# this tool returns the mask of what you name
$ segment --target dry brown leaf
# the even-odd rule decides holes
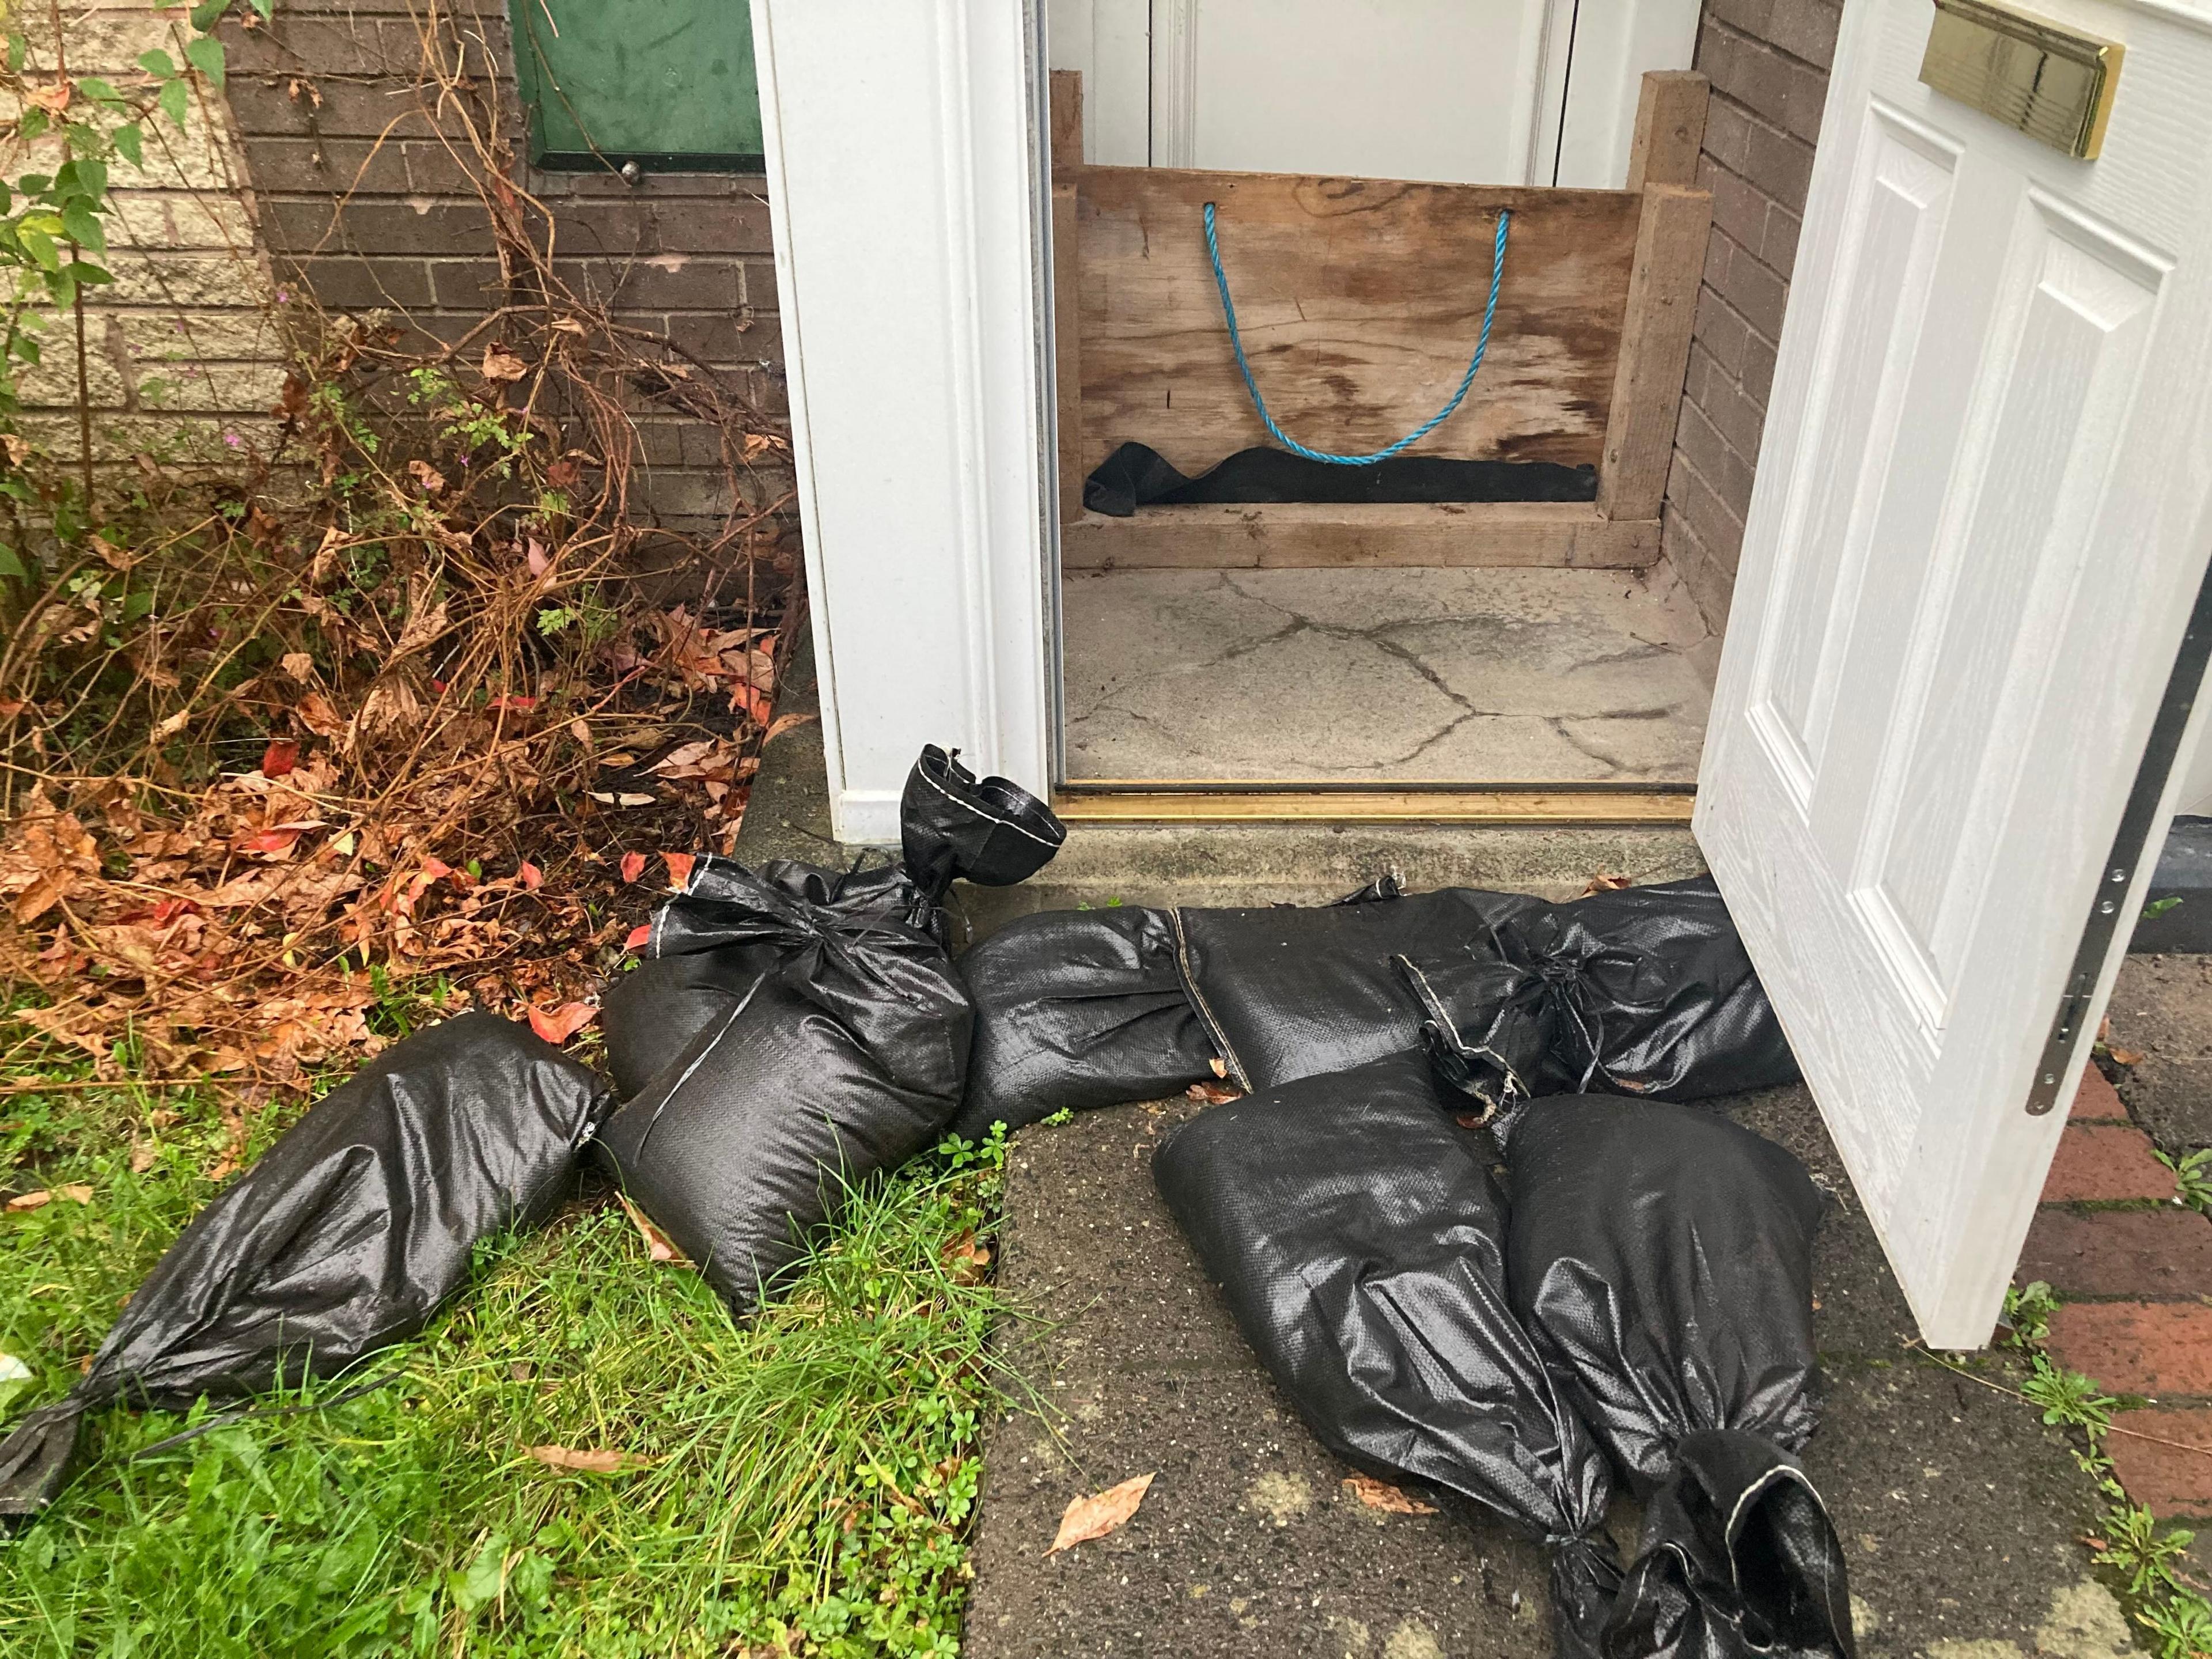
[[[327,738],[336,738],[343,736],[346,729],[344,721],[325,696],[318,691],[310,690],[303,695],[292,705],[294,713],[312,733]]]
[[[2114,1061],[2122,1066],[2131,1067],[2139,1065],[2145,1057],[2142,1052],[2118,1047],[2108,1047],[2106,1052]]]
[[[611,1449],[574,1449],[554,1445],[539,1445],[527,1448],[528,1455],[550,1468],[598,1474],[615,1474],[652,1466],[656,1459]]]
[[[652,1261],[686,1268],[691,1265],[684,1253],[626,1195],[617,1195],[623,1207],[644,1239]]]
[[[443,492],[447,487],[447,481],[443,475],[428,462],[418,458],[409,462],[407,469],[410,474],[428,493],[434,495]]]
[[[1592,876],[1579,896],[1588,897],[1601,892],[1626,889],[1632,884],[1630,878],[1625,875],[1601,872]]]
[[[1419,1516],[1439,1513],[1436,1507],[1416,1500],[1396,1486],[1363,1474],[1354,1474],[1346,1478],[1342,1483],[1367,1507],[1390,1513]]]
[[[763,746],[787,731],[816,720],[817,715],[793,713],[779,715],[767,728],[763,739]]]
[[[1095,1495],[1075,1498],[1066,1506],[1048,1557],[1075,1545],[1107,1536],[1131,1520],[1156,1476],[1152,1473],[1125,1481]]]
[[[1217,1104],[1240,1098],[1243,1091],[1232,1085],[1215,1082],[1201,1082],[1189,1086],[1186,1092],[1188,1098],[1211,1104]]]
[[[578,1001],[554,1009],[545,1009],[532,1006],[528,1012],[528,1021],[534,1032],[543,1040],[557,1046],[564,1042],[578,1030],[595,1019],[598,1009]]]
[[[58,119],[63,117],[70,104],[75,90],[75,82],[65,76],[49,83],[25,90],[21,94],[21,100]]]
[[[49,1189],[41,1189],[20,1194],[8,1201],[5,1208],[9,1212],[25,1212],[42,1207],[57,1199],[65,1199],[81,1205],[89,1204],[94,1195],[93,1187],[84,1183],[68,1183]]]
[[[966,1285],[979,1282],[990,1264],[991,1254],[988,1247],[978,1240],[973,1229],[969,1229],[948,1243],[939,1254],[955,1283]]]
[[[520,380],[527,372],[527,366],[524,361],[495,345],[488,345],[480,365],[481,373],[485,380],[498,382],[510,382]]]

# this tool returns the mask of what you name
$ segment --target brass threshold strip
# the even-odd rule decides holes
[[[1686,827],[1691,821],[1695,795],[1691,790],[1560,787],[1355,789],[1269,786],[1254,788],[1216,785],[1105,790],[1059,790],[1054,794],[1054,811],[1070,823],[1169,823],[1307,822],[1484,825],[1592,825]]]

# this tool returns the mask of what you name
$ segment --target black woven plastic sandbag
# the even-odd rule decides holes
[[[628,1099],[642,1091],[669,1060],[730,1012],[775,962],[774,945],[739,945],[646,959],[631,971],[615,979],[602,997],[599,1027],[604,1035],[605,1059],[620,1098]]]
[[[1644,1539],[1606,1632],[1607,1659],[1748,1659],[1748,1655],[1850,1656],[1852,1648],[1844,1556],[1819,1495],[1793,1456],[1816,1425],[1816,1364],[1811,1330],[1811,1249],[1824,1200],[1798,1160],[1785,1149],[1707,1110],[1579,1096],[1536,1100],[1517,1119],[1506,1146],[1512,1213],[1507,1252],[1512,1302],[1565,1393],[1647,1504]]]
[[[1494,1109],[1543,1095],[1601,1091],[1679,1101],[1779,1085],[1799,1079],[1795,1059],[1711,878],[1700,878],[1604,891],[1562,905],[1534,905],[1506,916],[1486,934],[1431,956],[1406,952],[1398,965],[1422,1012],[1423,1027],[1445,1080]]]
[[[235,1396],[341,1370],[369,1352],[416,1333],[468,1274],[475,1245],[501,1229],[540,1221],[568,1191],[582,1145],[606,1101],[596,1076],[523,1028],[485,1013],[461,1015],[398,1043],[315,1104],[247,1171],[194,1218],[137,1291],[71,1394],[31,1413],[0,1446],[0,1517],[35,1515],[64,1485],[81,1414],[114,1402],[181,1409],[202,1395]]]
[[[1003,777],[978,778],[958,761],[957,753],[930,745],[924,748],[904,787],[901,805],[902,857],[908,878],[932,902],[941,900],[956,875],[980,886],[1017,884],[1053,859],[1066,838],[1065,827],[1044,804]]]
[[[970,1005],[935,928],[908,918],[928,908],[898,866],[840,877],[781,861],[757,874],[719,859],[688,895],[669,901],[657,937],[672,954],[719,952],[760,963],[757,975],[608,1121],[599,1138],[629,1195],[672,1237],[742,1317],[805,1250],[808,1234],[834,1213],[847,1187],[922,1151],[941,1134],[960,1102],[970,1035]]]
[[[1418,1046],[1423,1015],[1392,959],[1401,955],[1425,959],[1462,949],[1513,914],[1543,904],[1534,897],[1458,888],[1400,896],[1394,883],[1384,883],[1336,904],[1315,907],[1182,909],[1173,913],[1186,987],[1231,1076],[1248,1090],[1266,1090],[1297,1079],[1341,1070]]]
[[[1152,1161],[1158,1187],[1255,1351],[1326,1447],[1383,1479],[1411,1481],[1491,1513],[1550,1545],[1559,1653],[1589,1656],[1620,1569],[1601,1526],[1612,1484],[1602,1457],[1561,1395],[1507,1304],[1503,1201],[1486,1165],[1487,1136],[1459,1128],[1442,1109],[1425,1058],[1416,1050],[1340,1073],[1310,1078],[1209,1109],[1168,1137]]]
[[[1185,992],[1176,963],[1172,919],[1164,910],[1120,907],[1038,913],[1014,920],[965,951],[957,963],[975,1007],[975,1025],[965,1095],[953,1132],[980,1141],[997,1121],[1014,1129],[1065,1109],[1079,1109],[1172,1095],[1212,1076],[1213,1048]]]
[[[945,1132],[961,1101],[970,1047],[972,1006],[944,942],[939,901],[955,876],[995,884],[1021,879],[1048,860],[1064,833],[1048,810],[1003,779],[976,780],[942,750],[927,748],[910,776],[902,813],[905,862],[839,874],[792,861],[771,861],[757,872],[727,858],[701,856],[681,892],[657,912],[644,948],[648,968],[672,957],[712,958],[650,985],[607,1014],[633,1072],[657,1042],[666,1058],[600,1131],[600,1145],[630,1196],[696,1263],[741,1318],[793,1265],[854,1185],[927,1148]]]
[[[880,913],[933,927],[936,904],[956,875],[987,886],[1024,879],[1052,856],[1066,832],[1047,807],[1004,778],[977,779],[951,754],[930,745],[909,775],[902,801],[903,859],[869,877],[838,876],[803,863],[772,860],[757,874],[727,859],[701,857],[691,865],[682,892],[690,904],[662,907],[650,927],[644,962],[617,981],[604,997],[600,1024],[617,1091],[625,1100],[637,1094],[700,1033],[720,1021],[780,957],[776,939],[717,945],[726,919],[712,907],[728,899],[743,909],[756,883],[765,882],[811,905],[826,905],[831,884],[838,884],[839,905],[848,915]]]

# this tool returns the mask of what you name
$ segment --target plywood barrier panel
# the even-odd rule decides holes
[[[1240,449],[1268,441],[1234,363],[1203,239],[1202,204],[1217,202],[1220,245],[1249,356],[1270,410],[1291,436],[1320,450],[1366,453],[1396,441],[1441,407],[1457,384],[1480,331],[1498,209],[1512,212],[1505,270],[1489,353],[1466,404],[1412,453],[1597,465],[1601,456],[1637,236],[1640,198],[1636,194],[1148,168],[1085,167],[1079,173],[1083,472],[1123,441],[1147,442],[1185,472],[1196,472]]]

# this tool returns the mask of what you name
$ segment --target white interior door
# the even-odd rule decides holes
[[[2136,789],[2148,747],[2171,761],[2177,737],[2159,721],[2212,545],[2212,436],[2205,391],[2212,383],[2212,19],[2175,4],[2039,0],[2038,11],[2126,46],[2102,158],[2077,161],[1918,82],[1932,12],[1925,0],[1856,0],[1845,10],[1700,781],[1695,827],[1927,1339],[1942,1346],[1978,1346],[1991,1332],[2118,958],[2084,927],[2131,919],[2147,873],[2141,849],[2180,792],[2160,763]]]
[[[1085,74],[1086,158],[1096,163],[1306,173],[1458,182],[1618,187],[1622,182],[1642,73],[1690,68],[1699,9],[1694,0],[1048,0],[1049,66]]]

